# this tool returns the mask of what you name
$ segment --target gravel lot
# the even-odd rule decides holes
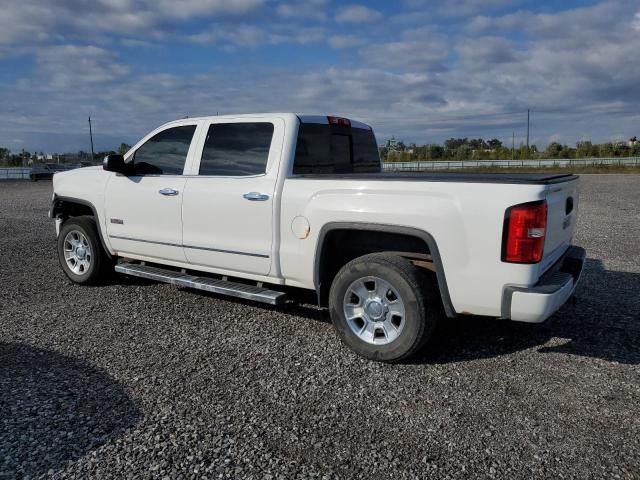
[[[576,306],[566,306],[542,326],[532,326],[482,318],[464,318],[444,324],[422,359],[411,364],[391,366],[364,361],[339,344],[325,313],[308,304],[274,309],[120,277],[104,287],[81,287],[70,284],[56,263],[54,224],[46,218],[51,192],[51,182],[0,184],[0,478],[51,476],[56,477],[284,478],[313,477],[410,478],[640,478],[640,175],[591,175],[582,177],[581,210],[576,243],[587,248],[589,259]]]

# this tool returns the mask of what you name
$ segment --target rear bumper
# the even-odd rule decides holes
[[[541,323],[558,310],[573,294],[583,271],[586,253],[582,247],[571,246],[563,256],[543,275],[535,286],[531,287],[505,286],[503,291],[502,316],[515,321],[534,323]]]

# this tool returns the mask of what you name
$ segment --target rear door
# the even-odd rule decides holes
[[[183,203],[183,241],[186,257],[191,264],[218,269],[266,275],[270,272],[272,258],[274,199],[276,182],[284,134],[284,120],[279,118],[252,118],[213,120],[204,126],[193,170],[187,178]]]

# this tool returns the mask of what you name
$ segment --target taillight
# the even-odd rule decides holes
[[[327,118],[329,124],[334,125],[351,126],[351,123],[349,119],[345,118],[332,116],[328,116]]]
[[[538,263],[542,258],[546,232],[547,214],[547,204],[545,200],[512,206],[505,212],[502,252],[502,261],[514,263]]]

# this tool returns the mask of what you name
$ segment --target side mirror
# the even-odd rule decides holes
[[[119,173],[125,174],[128,169],[128,165],[124,161],[123,155],[117,154],[110,154],[105,157],[103,161],[103,169],[107,171]]]

